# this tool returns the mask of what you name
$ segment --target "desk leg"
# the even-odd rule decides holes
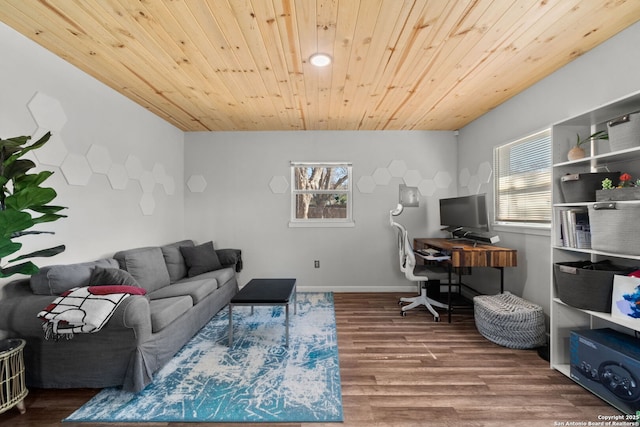
[[[500,292],[501,294],[504,293],[504,267],[497,267],[500,271]]]

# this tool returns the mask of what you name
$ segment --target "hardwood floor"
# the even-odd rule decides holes
[[[498,346],[484,339],[476,330],[471,310],[454,314],[451,325],[446,320],[446,314],[437,324],[425,309],[415,309],[402,318],[397,302],[399,294],[334,293],[339,346],[344,415],[344,424],[328,424],[335,426],[525,426],[586,425],[600,421],[599,415],[621,415],[618,411],[556,371],[533,350],[514,350]],[[0,426],[30,427],[69,426],[94,426],[114,427],[114,423],[61,423],[63,419],[96,394],[97,390],[50,390],[32,389],[26,399],[27,413],[21,416],[15,408],[0,415]],[[192,423],[141,423],[132,425],[161,426],[192,426]],[[292,423],[286,426],[318,427],[322,424]]]

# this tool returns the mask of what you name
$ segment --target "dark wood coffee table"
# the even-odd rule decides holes
[[[233,337],[233,306],[251,306],[251,314],[253,314],[253,306],[285,306],[286,321],[286,346],[288,346],[289,340],[289,304],[293,299],[294,310],[294,314],[297,314],[296,299],[296,279],[252,279],[232,298],[229,304],[229,346],[232,347]]]

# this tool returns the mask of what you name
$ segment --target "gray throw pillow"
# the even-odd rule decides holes
[[[222,268],[222,265],[214,249],[213,243],[211,241],[197,246],[192,247],[184,246],[179,248],[185,260],[188,270],[188,277],[193,277],[203,273],[215,270]]]
[[[118,268],[108,268],[96,267],[93,271],[89,282],[89,286],[112,285],[123,285],[139,287],[141,286],[132,275],[126,271]]]

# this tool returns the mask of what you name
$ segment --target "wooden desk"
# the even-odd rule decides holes
[[[449,283],[451,282],[451,274],[455,268],[459,275],[459,282],[462,287],[462,273],[465,268],[480,267],[488,267],[495,268],[500,270],[500,293],[504,293],[504,267],[513,267],[517,266],[517,250],[479,243],[461,239],[433,238],[415,238],[413,244],[415,251],[423,249],[433,248],[450,256],[450,260],[441,262],[448,265],[449,269]],[[451,301],[451,285],[449,284],[449,304]],[[449,323],[451,320],[451,306],[449,309]],[[479,293],[474,289],[469,287],[472,291]]]

